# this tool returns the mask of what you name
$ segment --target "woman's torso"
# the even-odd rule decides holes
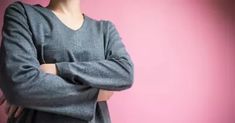
[[[84,14],[85,19],[82,26],[77,30],[73,30],[61,22],[58,17],[49,10],[45,8],[38,4],[32,5],[20,2],[24,6],[28,21],[29,27],[31,31],[33,40],[38,54],[38,59],[41,64],[47,63],[66,62],[70,62],[77,61],[79,62],[84,61],[101,60],[105,58],[104,54],[103,23],[102,19],[99,21],[91,18]],[[47,112],[40,111],[31,109],[25,109],[19,118],[15,119],[10,117],[7,122],[18,123],[79,123],[88,123],[87,121],[83,121],[79,119],[67,116],[64,116]],[[89,122],[90,123],[111,123],[109,115],[108,107],[106,102],[98,102],[97,104],[95,113],[92,121]]]

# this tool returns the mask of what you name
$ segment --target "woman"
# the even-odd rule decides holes
[[[39,4],[32,5],[17,1],[11,4],[6,8],[4,16],[4,23],[2,31],[2,40],[0,56],[0,74],[1,88],[6,98],[5,104],[9,102],[9,112],[8,122],[17,123],[109,123],[111,122],[106,101],[111,97],[114,91],[119,91],[127,89],[131,87],[133,83],[133,64],[130,57],[127,52],[119,34],[114,24],[108,20],[96,20],[81,12],[80,7],[80,0],[51,0],[48,6],[44,7]]]

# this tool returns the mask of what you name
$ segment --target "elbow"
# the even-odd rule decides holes
[[[134,72],[133,67],[128,74],[126,75],[128,75],[126,79],[126,87],[127,89],[132,87],[134,82]]]
[[[23,105],[22,100],[23,98],[19,96],[18,97],[15,93],[11,92],[7,92],[10,93],[10,94],[5,93],[6,100],[7,100],[9,104],[19,106],[26,106],[24,105]]]
[[[25,96],[22,97],[20,93],[22,92],[18,90],[18,92],[15,86],[3,83],[1,83],[1,89],[5,97],[9,104],[15,105],[18,106],[24,106],[23,100],[27,101],[25,100]]]
[[[128,89],[132,87],[134,82],[134,65],[131,61],[127,70],[126,68],[126,74],[122,74],[124,75],[123,78],[123,86],[122,84],[123,88],[122,90]]]
[[[7,89],[5,88],[4,94],[6,98],[9,103],[10,104],[18,106],[25,106],[29,105],[29,104],[32,99],[32,97],[30,93],[27,92],[30,90],[23,90],[21,87],[17,86],[11,86],[11,88],[7,88]]]
[[[8,78],[6,78],[6,74],[5,73],[1,73],[1,90],[9,104],[16,105],[18,106],[22,104],[21,102],[22,100],[20,99],[22,99],[20,95],[19,97],[21,91],[18,90],[16,86],[18,86],[18,85],[14,83]]]
[[[134,64],[130,59],[129,65],[130,65],[128,73],[127,82],[127,84],[128,82],[127,87],[130,88],[133,86],[134,80]]]
[[[13,72],[10,74],[8,74],[8,78],[4,77],[4,83],[2,83],[2,89],[6,98],[9,102],[11,104],[20,106],[24,106],[29,104],[32,99],[33,95],[35,95],[34,91],[32,91],[36,89],[32,86],[33,84],[34,78],[37,76],[38,72],[38,71],[32,69],[32,70],[25,72],[17,71],[13,73]]]

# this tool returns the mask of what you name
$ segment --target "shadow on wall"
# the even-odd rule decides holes
[[[234,26],[235,24],[235,0],[211,0],[211,3],[212,1],[217,9],[218,9],[223,13],[221,14],[225,16],[225,19],[228,19]]]
[[[235,27],[234,29],[235,25],[235,0],[211,0],[214,1],[216,6],[214,6],[218,8],[221,13],[221,15],[223,15],[225,19],[225,21],[226,19],[228,23],[229,22],[233,37],[235,37],[234,32],[235,34]],[[231,113],[235,114],[235,104],[234,106],[235,98],[235,92],[234,90],[233,103],[233,112]],[[235,51],[234,46],[235,48],[234,41],[233,39],[231,44],[230,42],[230,44],[233,50],[232,49],[233,54],[232,52],[233,55]],[[233,58],[235,57],[231,58],[233,63],[234,63],[234,59]],[[234,66],[233,68],[229,68],[233,70],[232,71],[234,71]],[[235,85],[233,87],[235,90]],[[230,80],[234,80],[234,76],[233,79]],[[233,119],[234,121],[235,119],[235,118]],[[233,73],[235,72],[231,72]],[[235,116],[234,114],[233,116]],[[233,77],[233,74],[232,75]]]
[[[130,0],[127,5],[123,7],[120,13],[123,12],[123,14],[115,15],[113,16],[113,13],[107,12],[110,18],[116,19],[116,21],[120,21],[115,16],[122,17],[120,16],[128,17],[123,20],[128,19],[128,22],[120,22],[119,25],[126,25],[130,24],[131,29],[124,30],[125,26],[121,27],[128,35],[124,36],[127,40],[139,39],[131,46],[135,58],[142,61],[136,61],[139,65],[138,72],[141,77],[139,77],[139,83],[137,83],[133,91],[134,93],[130,92],[129,95],[134,96],[129,99],[128,95],[121,97],[128,99],[124,102],[127,104],[119,106],[119,102],[113,103],[112,107],[113,115],[113,119],[114,123],[119,123],[117,122],[125,123],[124,121],[132,123],[139,123],[147,118],[147,122],[157,122],[166,123],[171,121],[175,119],[182,120],[181,123],[190,123],[188,122],[183,122],[183,120],[193,122],[192,120],[197,118],[197,117],[202,119],[208,116],[200,116],[204,114],[197,114],[197,112],[207,110],[201,107],[206,101],[210,101],[210,99],[220,99],[223,94],[218,95],[218,98],[216,97],[208,99],[204,101],[199,99],[207,98],[201,92],[207,92],[213,95],[217,96],[211,92],[214,92],[213,87],[216,89],[221,87],[215,86],[207,87],[212,90],[204,90],[206,85],[210,85],[210,83],[203,80],[205,76],[198,72],[204,69],[200,68],[201,64],[208,61],[215,65],[217,65],[210,58],[206,53],[201,56],[197,51],[210,51],[212,52],[214,45],[211,45],[208,50],[206,45],[210,45],[211,41],[213,43],[214,37],[206,36],[198,39],[204,40],[197,43],[197,39],[192,39],[198,35],[193,33],[198,30],[192,30],[192,33],[187,33],[192,35],[192,37],[184,35],[185,30],[181,30],[181,23],[184,28],[188,28],[180,21],[185,22],[190,21],[192,14],[188,17],[186,13],[181,12],[180,6],[169,5],[165,0],[158,0],[162,2],[155,2],[154,0],[141,0],[134,4],[131,3]],[[213,11],[218,11],[220,16],[226,21],[234,33],[235,29],[233,29],[232,25],[235,26],[235,0],[200,0],[206,2],[211,2],[207,6],[213,7]],[[152,30],[144,33],[138,33],[137,28],[133,26],[139,24],[137,23],[133,24],[129,19],[138,19],[139,16],[134,16],[134,10],[138,10],[139,15],[149,12],[149,13],[156,11],[156,16],[152,16],[147,19],[139,18],[140,20],[144,20],[148,22],[145,26],[140,25],[138,26],[144,27],[143,30]],[[156,56],[152,61],[156,62],[158,63],[152,64],[150,63],[154,63],[144,59],[147,58],[152,58],[151,54],[149,55],[143,55],[143,59],[141,53],[137,51],[133,48],[139,48],[143,50],[148,49],[144,52],[153,51]],[[2,17],[3,9],[7,5],[14,0],[0,0],[0,14]],[[3,107],[0,106],[0,123],[6,123],[6,116],[4,112]],[[188,68],[182,68],[182,70],[177,70],[182,66],[186,66],[183,64],[181,64],[181,58],[186,61],[191,61],[186,65],[194,64],[195,66]],[[93,5],[92,4],[86,9],[98,17],[98,13],[103,11],[101,9],[97,14],[94,10],[98,10],[102,8],[97,8],[92,9]],[[121,2],[125,3],[125,1],[115,2],[120,4],[113,6],[113,12],[119,12],[120,8],[117,7],[124,4]],[[208,59],[196,60],[197,61],[188,60],[187,56],[190,56],[191,52],[193,57],[202,58],[206,58]],[[190,70],[187,72],[188,75],[196,78],[195,83],[193,79],[190,78],[184,79],[179,78],[185,76],[184,74],[186,70]],[[190,86],[192,85],[196,85],[196,87],[192,86],[192,91],[185,89],[187,93],[183,92],[185,87],[180,86],[185,84]],[[221,113],[214,111],[208,111],[208,115],[210,112],[210,116],[220,115]],[[174,28],[172,29],[173,26],[178,26],[173,24],[177,24],[179,21],[179,32],[174,32]],[[214,31],[210,32],[212,30],[201,27],[201,31],[208,30],[209,34],[214,34]],[[142,45],[142,39],[149,40],[147,45]],[[223,109],[223,105],[214,108],[214,110],[227,110]],[[171,7],[176,7],[173,9],[179,10],[179,12],[174,12],[171,10],[167,11]],[[219,51],[214,51],[215,53],[211,53],[217,58],[221,57],[214,54],[223,50],[219,49]],[[168,21],[168,16],[172,16],[170,18],[178,20],[178,22],[174,22],[174,20]],[[214,75],[212,69],[207,71],[201,73],[207,73],[212,72],[210,75]],[[178,45],[173,47],[171,43],[168,45],[167,39],[170,43],[172,42]],[[144,84],[140,84],[143,79],[143,82],[148,81],[150,85]],[[213,105],[221,104],[225,101],[221,101],[217,103],[210,103]],[[175,13],[182,17],[180,19],[173,15]],[[152,24],[157,25],[156,26],[160,25],[161,26],[154,29]],[[193,81],[191,83],[187,82],[187,83],[181,82],[185,80]],[[182,38],[188,39],[192,41],[181,41]],[[155,72],[159,71],[159,75],[152,74],[154,70]],[[193,44],[199,44],[196,46],[204,46],[202,47],[193,47]],[[169,77],[170,76],[175,77],[177,81],[175,81]],[[139,6],[144,7],[143,10],[139,11]],[[182,0],[166,0],[171,1],[179,2]],[[218,116],[219,118],[214,118],[218,120],[223,117],[224,116]],[[167,12],[162,14],[165,10],[165,5],[166,5]],[[178,34],[183,34],[180,36],[186,36],[184,37],[178,37],[177,33]],[[174,60],[180,58],[174,65]],[[150,74],[155,76],[151,78],[148,78]],[[202,80],[201,83],[196,83],[197,80]],[[194,94],[196,98],[192,97],[192,99],[190,94]],[[142,89],[145,87],[150,88],[149,90]],[[43,0],[36,0],[38,2],[42,3]],[[205,38],[210,40],[209,41],[203,42],[204,41]],[[190,68],[198,70],[195,72],[190,69]],[[131,10],[130,12],[124,13],[124,11]],[[155,98],[151,95],[156,95],[159,96]],[[200,90],[197,87],[205,87]],[[145,98],[145,100],[141,102],[141,98]],[[101,7],[101,3],[106,0],[102,0],[102,2],[98,5]],[[177,49],[179,45],[180,48],[182,45],[182,49]],[[160,110],[154,110],[152,107],[159,109]],[[197,26],[192,25],[192,29]],[[147,102],[147,106],[142,104]],[[172,84],[177,85],[173,88]],[[151,1],[154,1],[151,3],[151,7],[149,7]],[[205,16],[200,16],[197,18],[203,17],[207,17]],[[175,54],[179,55],[179,57],[173,55]],[[191,111],[190,109],[195,109],[195,111]],[[191,101],[192,100],[188,105],[187,101]],[[120,98],[116,98],[117,102]],[[132,110],[132,112],[128,112],[128,110]],[[188,53],[183,52],[188,50]],[[151,33],[153,36],[149,37]],[[29,3],[36,1],[33,0]],[[109,5],[105,4],[105,5],[106,7]],[[167,22],[173,22],[169,24]],[[175,48],[174,50],[169,48]],[[153,87],[157,85],[159,87]],[[226,88],[224,86],[220,88]],[[139,109],[142,112],[138,112]],[[193,117],[191,120],[189,117]],[[204,121],[199,123],[205,123]],[[206,123],[212,123],[211,121]],[[228,121],[223,123],[229,123]],[[186,0],[189,1],[194,1],[192,0]],[[217,70],[216,66],[214,69]],[[160,7],[162,3],[162,8]],[[230,43],[234,45],[235,43]],[[235,56],[234,54],[230,56]],[[172,73],[167,73],[168,71]],[[234,78],[230,80],[235,80]],[[175,123],[180,123],[176,121]],[[0,24],[2,23],[0,20]],[[194,21],[195,23],[198,21]],[[202,82],[206,82],[205,84]],[[154,69],[157,68],[158,70]],[[174,83],[179,82],[176,84]],[[144,91],[145,93],[141,92]],[[196,100],[195,102],[192,101]],[[201,1],[197,0],[195,1]],[[148,14],[146,15],[152,15]],[[210,77],[207,78],[210,79]],[[189,116],[188,118],[186,116]]]

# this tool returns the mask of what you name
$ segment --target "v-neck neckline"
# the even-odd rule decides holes
[[[73,29],[65,24],[65,23],[61,21],[61,20],[52,10],[42,6],[43,5],[37,4],[35,4],[43,8],[48,11],[49,14],[53,16],[52,17],[66,29],[72,32],[78,32],[82,31],[85,27],[87,23],[88,19],[85,13],[82,13],[83,17],[83,21],[81,26],[77,29]]]

